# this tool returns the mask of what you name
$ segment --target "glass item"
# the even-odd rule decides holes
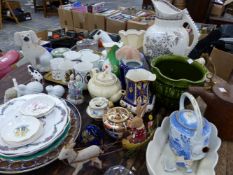
[[[98,49],[98,44],[95,40],[91,39],[85,39],[78,41],[76,44],[76,50],[79,51],[85,49],[89,49],[95,51],[99,50]]]
[[[116,45],[114,45],[109,51],[107,54],[107,58],[111,67],[111,70],[118,78],[120,75],[119,61],[116,57],[116,51],[120,48]]]
[[[128,169],[121,165],[118,165],[111,167],[103,174],[106,175],[134,175],[134,173]]]

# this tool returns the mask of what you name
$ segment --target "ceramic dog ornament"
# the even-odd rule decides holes
[[[16,64],[19,66],[29,62],[30,63],[31,63],[33,67],[37,69],[41,72],[48,72],[50,69],[50,61],[52,58],[51,54],[43,47],[39,45],[40,41],[38,37],[37,37],[34,31],[30,30],[28,31],[16,32],[14,35],[15,44],[21,47],[24,56],[25,57]]]

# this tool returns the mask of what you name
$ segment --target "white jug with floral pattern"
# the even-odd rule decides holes
[[[153,0],[154,5],[156,13],[156,17],[155,22],[146,32],[144,36],[144,40],[143,47],[144,53],[146,56],[155,57],[166,54],[176,54],[180,55],[187,56],[195,46],[197,44],[200,34],[194,22],[190,16],[187,10],[181,10],[177,8],[165,0]],[[191,45],[190,44],[189,34],[187,30],[183,27],[186,22],[192,31],[194,36]]]

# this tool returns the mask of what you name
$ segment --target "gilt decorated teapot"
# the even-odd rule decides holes
[[[181,95],[179,111],[174,111],[170,116],[170,122],[169,141],[169,145],[171,149],[176,156],[176,165],[181,167],[186,168],[186,172],[191,173],[192,171],[192,162],[204,158],[206,154],[209,150],[209,140],[211,132],[211,125],[206,119],[202,117],[198,104],[194,97],[186,92]],[[192,105],[195,111],[189,110],[184,108],[184,102],[185,98],[188,98]]]

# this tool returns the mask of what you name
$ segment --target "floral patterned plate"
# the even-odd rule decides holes
[[[37,152],[42,149],[50,145],[51,144],[63,133],[68,121],[69,117],[69,112],[63,102],[57,98],[51,96],[51,98],[55,101],[56,105],[55,104],[54,110],[47,115],[40,118],[40,120],[43,124],[44,131],[41,137],[34,142],[24,146],[20,147],[11,147],[5,143],[4,143],[2,139],[0,137],[0,155],[6,156],[9,157],[15,157],[24,155],[28,155]],[[21,106],[28,100],[35,97],[41,95],[35,94],[37,95],[28,95],[17,98],[12,100],[5,104],[1,106],[0,107],[0,128],[1,128],[10,120],[16,116],[17,116],[21,113],[19,111]]]
[[[9,174],[21,173],[31,171],[45,166],[51,163],[56,160],[60,152],[64,145],[68,143],[71,139],[75,139],[79,136],[81,131],[82,121],[81,116],[77,108],[72,104],[66,101],[67,104],[71,110],[70,116],[71,116],[70,124],[67,127],[61,137],[57,139],[54,143],[45,149],[42,150],[34,154],[27,156],[23,156],[12,158],[0,156],[0,173]]]

